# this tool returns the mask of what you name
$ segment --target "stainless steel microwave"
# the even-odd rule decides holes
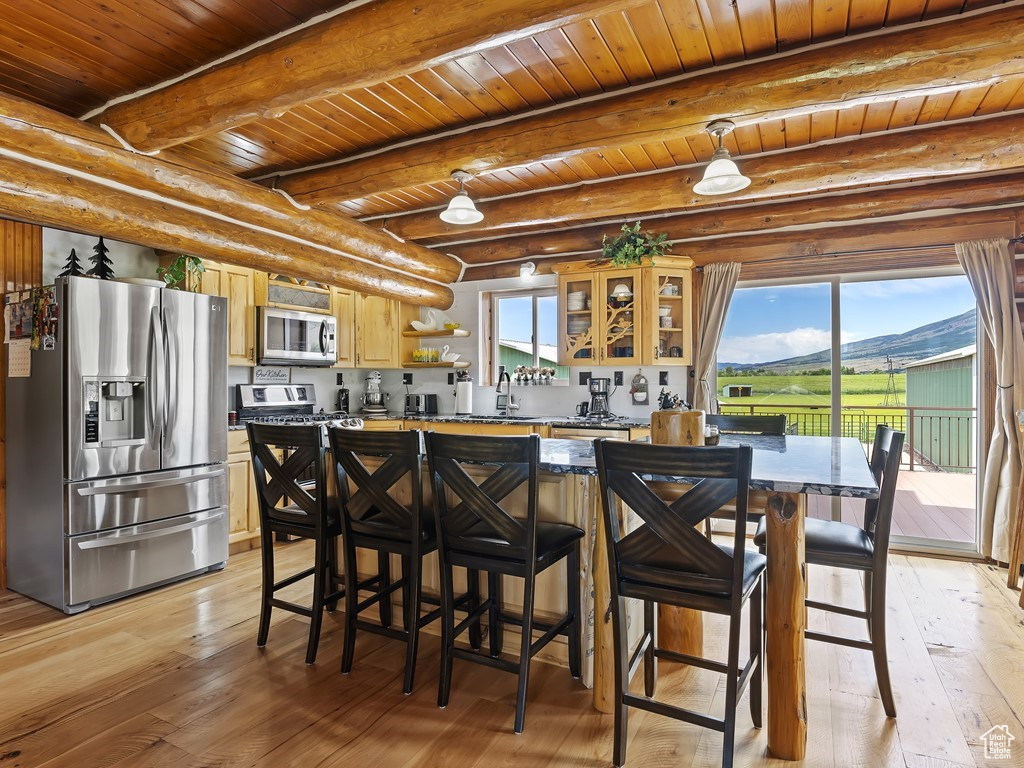
[[[257,310],[257,363],[263,365],[329,366],[336,363],[335,337],[336,333],[336,318],[330,315],[280,309],[273,307],[259,306]]]

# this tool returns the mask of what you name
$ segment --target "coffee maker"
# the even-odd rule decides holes
[[[609,387],[611,380],[608,378],[589,378],[589,388],[591,399],[589,410],[589,418],[605,418],[612,415],[610,411],[608,398],[609,394]]]

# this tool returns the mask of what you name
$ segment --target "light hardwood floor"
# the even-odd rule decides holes
[[[593,711],[590,696],[562,667],[535,662],[524,736],[513,735],[514,677],[493,670],[457,662],[451,703],[444,711],[436,707],[438,641],[431,635],[423,640],[415,692],[401,695],[402,644],[361,633],[352,675],[339,675],[341,613],[326,619],[318,663],[308,668],[303,663],[307,620],[277,611],[266,650],[255,648],[259,571],[257,551],[232,557],[228,570],[67,618],[14,594],[0,591],[0,768],[128,766],[205,767],[221,766],[330,767],[610,766],[612,718]],[[754,730],[742,702],[737,738],[739,766],[813,766],[817,768],[946,768],[993,764],[1024,766],[1024,614],[1005,586],[1005,572],[992,566],[893,556],[889,589],[890,649],[899,720],[887,720],[881,710],[868,653],[814,643],[807,645],[809,744],[804,763],[786,763],[765,757],[765,733]],[[720,765],[721,735],[642,713],[631,716],[628,766],[701,768]],[[721,712],[725,694],[717,674],[662,665],[659,696],[700,709]],[[855,575],[811,569],[810,582],[814,597],[856,602],[862,591]],[[1017,737],[1015,760],[992,763],[983,759],[981,734],[1002,723]],[[858,622],[838,616],[823,619],[812,612],[811,626],[859,632]],[[722,624],[708,621],[707,649],[722,657]],[[282,560],[295,562],[309,558],[308,543],[283,545]]]

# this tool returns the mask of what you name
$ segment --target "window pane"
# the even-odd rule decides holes
[[[495,357],[496,365],[505,365],[510,374],[517,365],[534,366],[534,350],[532,306],[534,300],[529,296],[515,296],[517,297],[499,298],[496,303],[497,309],[498,348]]]
[[[568,366],[557,366],[557,333],[558,329],[557,314],[557,295],[540,296],[537,301],[538,325],[539,365],[543,367],[554,367],[556,371],[555,377],[561,379],[568,379]]]
[[[718,395],[722,413],[767,414],[787,414],[790,432],[808,435],[829,435],[831,410],[831,287],[826,282],[805,285],[739,289],[734,292],[718,352]]]
[[[977,452],[976,395],[976,301],[965,276],[947,276],[844,283],[841,287],[842,313],[842,434],[858,438],[869,452],[877,423],[887,424],[905,433],[902,467],[898,479],[892,526],[892,534],[945,541],[970,542],[975,541]],[[860,524],[862,505],[843,502],[842,521]]]

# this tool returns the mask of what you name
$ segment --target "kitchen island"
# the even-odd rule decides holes
[[[764,508],[768,522],[767,649],[769,748],[774,756],[794,760],[803,758],[806,743],[806,720],[804,664],[805,592],[804,521],[807,494],[873,498],[879,493],[861,445],[856,439],[795,436],[722,435],[722,446],[749,444],[754,448],[751,484],[751,509]],[[540,517],[544,520],[574,524],[585,531],[581,559],[584,683],[594,687],[594,706],[601,711],[611,712],[612,690],[611,628],[607,605],[609,599],[608,576],[593,445],[590,441],[541,439]],[[565,599],[565,575],[561,569],[551,569],[538,576],[537,614],[557,615]],[[521,605],[522,590],[516,580],[505,578],[504,595],[507,609],[514,613]],[[666,484],[660,489],[667,498],[685,491],[687,477],[655,477]],[[525,508],[525,485],[507,497],[503,506],[512,513]],[[437,589],[436,565],[428,564],[424,569],[424,587]],[[631,610],[631,644],[638,640],[641,622],[638,607]],[[550,643],[548,655],[565,664],[564,644]],[[489,474],[487,466],[471,470],[478,482]],[[623,523],[627,532],[634,523],[628,510]],[[430,498],[429,480],[424,472],[425,500]],[[399,499],[409,490],[396,489]]]

